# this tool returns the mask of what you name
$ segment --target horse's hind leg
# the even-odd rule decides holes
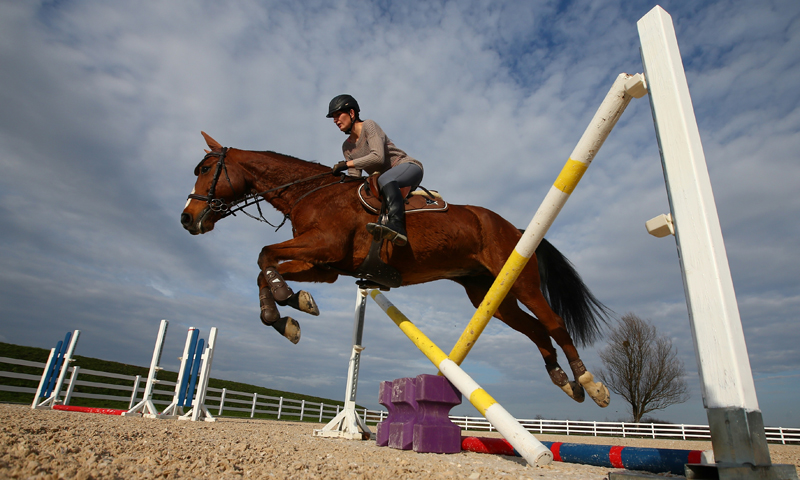
[[[535,259],[532,259],[528,266],[524,269],[511,291],[523,304],[527,306],[539,320],[549,334],[564,351],[575,379],[586,391],[599,407],[605,407],[609,404],[610,396],[608,389],[602,383],[594,381],[593,375],[586,369],[568,332],[564,321],[551,309],[539,287],[538,273],[531,274],[536,271]],[[561,371],[551,370],[552,367],[548,365],[548,369],[554,382],[558,385],[556,377],[567,376]]]
[[[264,274],[259,273],[258,277],[260,308],[260,317],[263,324],[274,328],[282,335],[296,345],[300,340],[301,332],[298,322],[290,317],[280,317],[272,290],[268,281]]]
[[[580,403],[584,401],[584,390],[579,382],[570,381],[567,375],[557,363],[557,352],[552,343],[550,334],[538,320],[521,309],[513,295],[509,294],[503,301],[498,308],[494,316],[502,321],[515,330],[527,336],[536,344],[545,362],[546,369],[553,383],[563,390],[569,397]],[[492,279],[488,277],[465,277],[454,280],[464,287],[471,301],[476,308],[480,305],[492,284]]]

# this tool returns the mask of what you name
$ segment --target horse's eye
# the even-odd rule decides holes
[[[207,173],[210,169],[210,166],[202,166],[201,169],[201,173],[203,174]]]

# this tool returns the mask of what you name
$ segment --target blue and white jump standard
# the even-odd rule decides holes
[[[50,408],[61,403],[60,395],[66,374],[70,367],[70,363],[74,361],[73,356],[80,334],[80,330],[76,330],[66,334],[64,341],[59,341],[56,347],[50,350],[50,354],[37,389],[32,405],[32,409],[45,409]],[[70,386],[64,402],[67,403],[75,382],[70,380]]]
[[[122,415],[141,415],[146,418],[175,418],[183,420],[214,422],[216,420],[204,404],[217,337],[217,327],[210,328],[208,343],[204,350],[204,340],[198,339],[199,330],[194,327],[189,328],[179,370],[172,402],[160,414],[152,401],[155,385],[159,383],[157,372],[163,369],[160,365],[161,356],[169,322],[165,320],[161,320],[149,371],[144,393],[142,400]],[[184,407],[192,407],[189,411],[184,413]]]

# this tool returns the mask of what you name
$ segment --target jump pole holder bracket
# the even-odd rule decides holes
[[[47,409],[59,404],[63,401],[59,398],[66,375],[70,367],[70,363],[74,361],[72,357],[78,342],[80,330],[74,330],[74,332],[68,332],[63,341],[59,341],[56,347],[51,350],[32,404],[32,409]],[[69,394],[74,387],[74,382],[71,380],[67,398],[69,398]]]
[[[353,337],[353,344],[349,364],[344,408],[324,428],[313,430],[313,436],[369,440],[373,434],[356,411],[356,396],[361,353],[364,349],[362,342],[366,303],[367,290],[359,284],[356,301]]]

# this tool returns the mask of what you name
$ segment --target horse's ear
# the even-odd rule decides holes
[[[205,139],[207,143],[207,144],[211,149],[215,151],[218,150],[222,150],[222,145],[220,144],[215,140],[207,134],[205,132],[201,131],[201,133]]]

